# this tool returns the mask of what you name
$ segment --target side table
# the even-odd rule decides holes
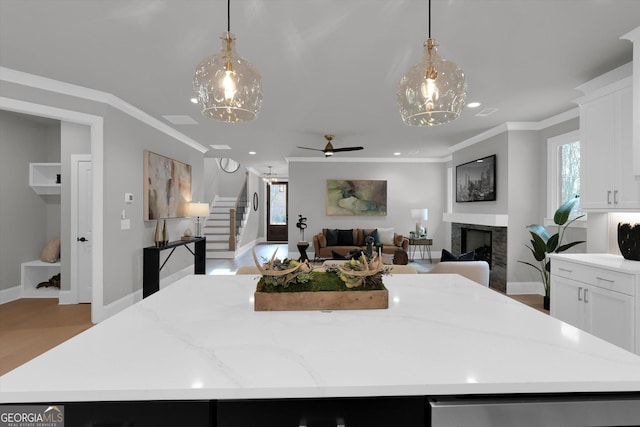
[[[420,253],[421,259],[425,259],[425,252],[428,254],[429,262],[432,263],[432,257],[431,253],[432,239],[425,237],[417,237],[411,238],[410,236],[409,241],[409,248],[411,252],[411,260],[415,260],[415,252],[417,247]]]
[[[298,251],[299,249],[300,256],[298,259],[299,262],[301,262],[309,259],[308,258],[306,251],[310,245],[309,242],[298,242],[297,245]]]

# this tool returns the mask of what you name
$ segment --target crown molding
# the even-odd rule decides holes
[[[0,81],[3,81],[20,85],[48,91],[100,103],[106,104],[153,128],[202,153],[206,152],[210,149],[171,127],[159,120],[112,94],[32,74],[4,67],[0,67]]]
[[[448,148],[452,153],[473,145],[505,132],[512,131],[539,131],[560,123],[579,117],[579,109],[575,108],[537,122],[507,122],[496,126]]]

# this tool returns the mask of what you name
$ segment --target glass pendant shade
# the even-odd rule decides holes
[[[408,70],[401,80],[397,94],[397,99],[402,119],[407,125],[422,126],[433,126],[446,123],[457,119],[465,103],[466,95],[466,80],[463,72],[454,62],[442,59],[438,54],[434,40],[430,38],[424,44],[424,56],[420,62]]]
[[[262,98],[261,76],[255,67],[235,52],[235,36],[229,32],[223,32],[222,37],[222,47],[219,53],[206,58],[196,67],[193,84],[196,98],[204,116],[217,120],[231,123],[250,121],[256,118],[261,108]]]

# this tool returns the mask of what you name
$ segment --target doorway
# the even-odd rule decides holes
[[[267,241],[288,241],[288,183],[284,182],[267,183]]]

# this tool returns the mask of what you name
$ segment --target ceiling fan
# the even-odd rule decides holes
[[[320,151],[324,153],[325,157],[330,157],[334,155],[334,153],[338,152],[355,151],[362,150],[365,148],[361,146],[356,147],[352,147],[334,148],[331,141],[335,135],[328,134],[324,136],[327,141],[327,143],[324,149],[309,148],[305,147],[298,146],[298,148],[317,151]]]

